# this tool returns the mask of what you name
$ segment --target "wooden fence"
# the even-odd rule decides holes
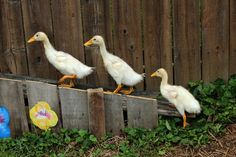
[[[35,32],[40,31],[46,32],[56,49],[68,52],[88,65],[97,67],[97,71],[85,79],[80,81],[80,83],[105,87],[114,86],[114,82],[104,69],[101,57],[97,48],[84,49],[83,43],[96,34],[102,35],[105,39],[108,50],[121,57],[131,65],[139,73],[146,72],[147,74],[145,81],[136,87],[140,90],[147,90],[149,91],[158,89],[159,79],[150,79],[149,75],[159,67],[163,67],[167,69],[170,81],[179,84],[186,85],[189,80],[197,80],[202,79],[208,81],[214,80],[218,77],[227,79],[229,75],[236,72],[236,0],[117,0],[27,0],[1,0],[0,6],[0,56],[0,68],[1,72],[7,72],[35,77],[55,79],[59,77],[58,73],[48,62],[45,57],[43,48],[41,44],[28,45],[26,42]]]
[[[58,87],[55,85],[42,82],[27,80],[18,80],[14,79],[0,78],[0,104],[6,106],[10,112],[10,123],[11,133],[13,137],[21,135],[23,132],[32,131],[37,131],[36,127],[31,122],[29,118],[29,111],[38,101],[46,101],[57,114],[59,119],[58,123],[54,129],[55,131],[61,128],[65,128],[72,129],[70,128],[86,129],[99,136],[103,135],[107,132],[114,134],[120,134],[122,130],[125,126],[134,127],[153,128],[157,126],[158,120],[158,111],[156,99],[133,96],[129,96],[117,94],[104,93],[102,89],[92,89],[84,90]]]

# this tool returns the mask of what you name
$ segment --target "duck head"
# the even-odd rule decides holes
[[[47,39],[47,35],[43,32],[37,32],[34,36],[30,38],[27,42],[30,43],[37,41],[45,41]]]
[[[166,76],[167,74],[166,70],[162,68],[159,69],[152,74],[151,77],[156,77],[154,76],[158,77],[162,77],[161,78]]]
[[[93,37],[83,45],[86,46],[95,45],[100,46],[104,44],[104,40],[102,36],[97,35]]]

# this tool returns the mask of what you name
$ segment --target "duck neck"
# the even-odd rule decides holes
[[[105,58],[108,54],[108,52],[107,52],[105,43],[104,42],[100,45],[99,46],[100,52],[103,58]]]
[[[50,42],[48,38],[46,38],[42,41],[44,46],[45,50],[47,50],[51,49],[52,50],[53,49],[54,51],[54,49]],[[48,51],[46,51],[46,52],[47,52]]]
[[[161,84],[161,86],[169,84],[168,83],[168,76],[165,72],[165,74],[163,74]]]

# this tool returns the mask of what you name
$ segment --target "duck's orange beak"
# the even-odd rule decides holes
[[[31,43],[37,40],[33,37],[35,36],[32,37],[26,42]]]
[[[156,76],[157,78],[157,75],[158,77],[157,72],[154,72],[151,76],[151,77],[155,77]]]
[[[93,44],[92,39],[91,39],[85,43],[84,46],[89,46]]]

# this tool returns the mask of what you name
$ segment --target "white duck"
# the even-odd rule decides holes
[[[77,79],[81,79],[85,77],[93,72],[94,67],[90,67],[86,65],[85,65],[75,58],[69,54],[64,52],[55,50],[53,46],[51,44],[46,34],[42,32],[37,32],[34,36],[29,39],[28,42],[29,43],[36,41],[41,41],[43,44],[45,49],[45,53],[48,60],[52,65],[64,75],[59,81],[60,86],[67,87],[73,87],[74,85],[73,80]],[[65,80],[66,79],[70,79],[70,84],[63,84],[63,83]]]
[[[125,94],[130,94],[134,91],[133,86],[142,81],[144,77],[144,74],[139,74],[134,71],[127,63],[117,56],[114,55],[108,52],[106,49],[105,43],[102,37],[97,35],[95,36],[84,44],[86,46],[92,45],[96,45],[99,46],[100,52],[103,59],[104,65],[109,74],[111,75],[116,82],[118,86],[113,92],[113,93],[117,93],[120,91]],[[128,89],[130,90],[121,90],[122,87],[124,85],[131,87]]]
[[[188,90],[181,86],[176,86],[168,84],[168,75],[165,69],[161,68],[159,69],[151,75],[151,77],[158,76],[156,77],[161,77],[162,79],[160,87],[161,94],[169,101],[174,104],[174,105],[179,112],[183,117],[183,127],[185,128],[187,123],[186,122],[186,116],[185,111],[187,111],[189,113],[195,113],[197,114],[201,112],[201,109],[199,103],[194,97]]]

